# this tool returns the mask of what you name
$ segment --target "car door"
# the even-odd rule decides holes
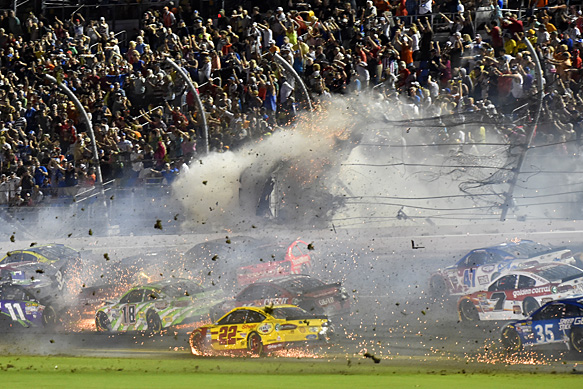
[[[119,327],[119,329],[130,330],[138,329],[145,319],[144,315],[139,308],[140,303],[144,302],[144,298],[145,290],[142,288],[129,291],[121,298],[117,308],[118,319],[116,322]]]
[[[7,284],[0,289],[0,310],[2,315],[6,315],[11,320],[17,322],[25,322],[27,318],[26,315],[26,301],[28,297],[20,287]]]
[[[244,309],[240,310],[235,310],[220,320],[215,328],[211,332],[211,338],[214,350],[229,350],[246,347],[246,345],[241,345],[240,343],[241,337],[238,332],[245,332],[243,326],[246,321],[248,311]]]
[[[516,275],[507,275],[500,278],[490,285],[486,294],[486,302],[481,301],[480,308],[481,306],[483,312],[503,312],[512,302],[512,292],[517,288],[518,276]]]

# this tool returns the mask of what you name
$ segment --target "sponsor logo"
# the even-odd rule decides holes
[[[518,290],[514,291],[513,294],[514,298],[521,296],[535,294],[540,294],[547,293],[551,292],[551,287],[549,286],[545,286],[543,287],[533,288]]]
[[[275,327],[275,331],[279,332],[280,328],[280,324],[276,324]]]
[[[300,327],[299,329],[300,333],[305,333],[306,331],[307,330],[303,327]]]
[[[306,339],[308,340],[312,340],[317,339],[317,335],[313,334],[308,334],[310,335],[306,335]]]
[[[558,324],[559,326],[559,330],[569,330],[571,327],[575,319],[576,318],[563,318],[562,320],[561,318]]]
[[[270,333],[273,331],[273,327],[272,324],[268,323],[266,323],[262,325],[257,329],[259,333],[264,334],[266,334],[265,335]]]
[[[320,306],[324,306],[330,304],[334,302],[334,298],[332,297],[327,297],[329,298],[320,299],[318,302]]]
[[[479,284],[482,285],[488,284],[489,280],[489,277],[486,275],[482,275],[484,276],[479,276],[478,279]]]
[[[256,328],[257,324],[243,324],[241,327],[243,330],[248,329],[252,330]]]
[[[238,334],[240,335],[240,337],[246,338],[247,334],[247,333],[242,332]]]
[[[493,265],[486,265],[481,268],[481,270],[485,273],[489,273],[495,270],[495,266]]]
[[[288,298],[267,298],[266,300],[265,298],[263,305],[278,305],[287,304]]]

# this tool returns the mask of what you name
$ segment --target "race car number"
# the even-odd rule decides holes
[[[224,345],[234,345],[236,342],[237,326],[225,326],[220,328],[219,332],[218,341],[219,339],[219,344]]]
[[[546,342],[550,342],[554,341],[554,334],[552,330],[553,324],[545,324],[544,327],[544,331],[543,329],[543,325],[538,324],[540,325],[533,326],[536,332],[536,342],[539,343]]]
[[[475,287],[475,283],[476,271],[475,269],[466,269],[465,271],[464,269],[463,281],[464,285],[468,286],[469,287]]]
[[[62,272],[60,270],[55,273],[56,284],[57,283],[58,290],[62,290],[64,286],[64,282],[65,282]]]
[[[17,303],[7,303],[3,305],[8,311],[13,321],[17,321],[20,320],[24,321],[25,320],[25,316],[23,311],[21,305]]]
[[[126,323],[135,323],[136,321],[136,314],[135,310],[136,306],[134,305],[127,305],[122,308],[122,313]]]

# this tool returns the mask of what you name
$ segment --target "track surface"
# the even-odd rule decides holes
[[[318,264],[313,272],[326,281],[342,281],[352,298],[352,312],[350,316],[336,319],[338,326],[336,341],[329,348],[297,354],[301,356],[332,357],[359,355],[368,352],[381,357],[411,357],[417,360],[437,358],[464,361],[509,362],[500,352],[498,341],[503,322],[484,322],[472,325],[459,322],[455,306],[457,299],[435,299],[428,295],[428,280],[431,273],[439,268],[452,264],[469,250],[505,241],[517,236],[516,232],[473,235],[390,236],[390,232],[342,232],[316,233],[312,231],[301,236],[306,240],[313,241],[315,258]],[[141,333],[110,335],[97,333],[93,331],[47,333],[40,330],[34,331],[22,330],[12,334],[3,334],[0,338],[0,351],[4,354],[61,354],[79,356],[142,356],[150,358],[188,358],[187,340],[190,327],[183,327],[155,335]],[[157,236],[114,241],[104,238],[86,242],[68,242],[73,248],[93,250],[93,261],[98,261],[106,251],[113,258],[122,258],[139,252],[146,253],[155,248],[165,247],[170,251],[183,251],[204,238],[200,236],[186,237]],[[579,230],[559,233],[530,234],[521,237],[576,249],[581,245],[577,239],[581,234]],[[562,348],[543,351],[533,356],[536,361],[551,361],[568,357]]]

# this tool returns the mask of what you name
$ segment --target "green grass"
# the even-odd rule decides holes
[[[412,361],[383,360],[377,365],[366,359],[353,359],[323,360],[302,360],[287,358],[179,358],[158,360],[131,358],[56,357],[6,356],[0,358],[0,381],[3,388],[194,388],[352,388],[448,388],[469,387],[473,389],[486,388],[524,388],[575,387],[580,385],[582,377],[577,374],[552,374],[553,368],[535,374],[537,367],[528,368],[525,372],[517,371],[506,372],[504,366],[467,366],[466,371],[457,368],[455,364],[444,365],[442,369],[436,369],[434,364],[416,363]]]

